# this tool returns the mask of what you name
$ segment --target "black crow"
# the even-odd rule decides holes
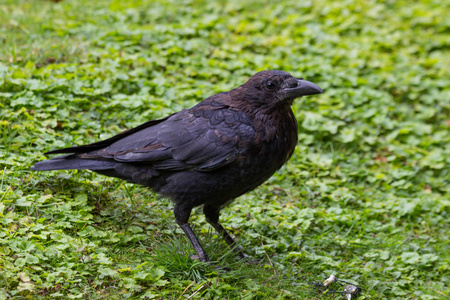
[[[297,123],[291,108],[294,99],[303,96],[316,94],[324,92],[316,85],[301,78],[294,78],[291,74],[276,70],[267,70],[255,74],[244,84],[232,90],[211,96],[189,109],[185,109],[159,120],[152,120],[105,140],[91,144],[51,151],[45,154],[71,153],[36,163],[32,170],[87,169],[108,176],[116,177],[127,181],[149,187],[154,191],[169,198],[175,203],[174,212],[176,222],[183,230],[192,244],[200,260],[209,261],[208,257],[188,223],[191,211],[194,207],[202,205],[206,220],[212,225],[232,248],[235,243],[219,222],[219,214],[221,209],[237,197],[254,189],[268,179],[289,160],[293,153],[298,139],[297,130]],[[242,251],[238,250],[239,255],[243,256]]]

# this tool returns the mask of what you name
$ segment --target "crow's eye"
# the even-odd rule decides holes
[[[273,91],[275,89],[276,85],[274,82],[270,81],[269,80],[266,84],[266,88],[270,91]]]

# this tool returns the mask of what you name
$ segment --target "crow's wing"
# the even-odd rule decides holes
[[[235,161],[239,155],[245,151],[252,142],[255,136],[255,132],[250,118],[242,112],[233,111],[226,107],[205,107],[204,109],[197,107],[196,109],[184,110],[171,116],[162,122],[133,133],[120,139],[103,149],[82,156],[85,157],[112,158],[118,162],[150,164],[155,170],[186,170],[211,171]]]

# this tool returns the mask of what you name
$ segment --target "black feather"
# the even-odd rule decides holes
[[[72,154],[69,155],[59,156],[52,159],[39,162],[34,165],[31,169],[36,171],[57,170],[83,169],[96,170],[105,170],[113,168],[118,163],[114,161],[104,160],[99,160],[85,159],[79,158]]]

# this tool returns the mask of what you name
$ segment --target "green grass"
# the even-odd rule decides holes
[[[313,285],[332,274],[362,287],[361,299],[448,299],[450,292],[450,42],[449,1],[222,1],[109,1],[65,0],[59,3],[48,1],[2,0],[0,9],[0,299],[343,299],[339,294],[317,292]],[[325,90],[325,94],[295,100],[294,111],[299,123],[299,143],[291,161],[261,187],[239,198],[222,212],[222,221],[256,264],[238,260],[205,222],[200,209],[190,218],[205,247],[219,265],[232,269],[228,273],[188,258],[193,251],[182,231],[175,226],[170,200],[160,198],[147,189],[84,171],[30,172],[31,164],[45,158],[43,153],[56,148],[94,142],[151,119],[158,118],[188,107],[215,93],[225,91],[244,83],[253,73],[266,69],[281,69],[314,82]]]

